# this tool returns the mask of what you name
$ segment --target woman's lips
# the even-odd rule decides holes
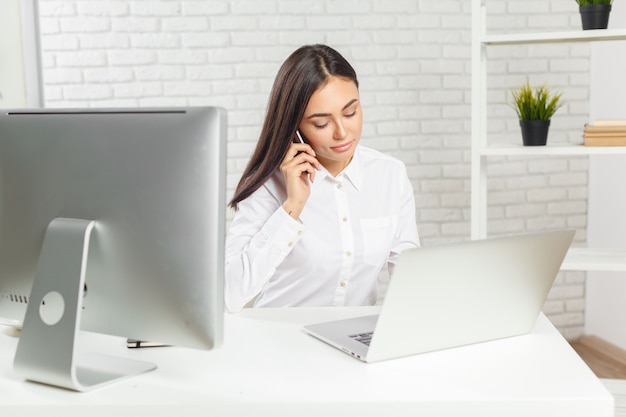
[[[340,145],[331,147],[332,150],[338,152],[344,152],[348,150],[352,147],[353,141],[351,141]]]

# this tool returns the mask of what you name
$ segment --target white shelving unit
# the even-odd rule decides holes
[[[486,33],[486,13],[485,0],[472,0],[472,93],[471,208],[471,233],[473,239],[483,238],[487,236],[487,157],[492,156],[515,156],[532,157],[553,155],[564,156],[579,156],[605,154],[626,155],[626,147],[588,147],[581,145],[565,145],[550,144],[544,147],[526,147],[521,145],[490,145],[487,135],[487,119],[486,114],[487,98],[487,49],[504,45],[526,45],[548,43],[563,43],[626,40],[626,29],[618,29],[536,33],[502,34],[491,35]],[[626,249],[586,249],[576,248],[570,250],[563,264],[563,269],[569,270],[626,271]]]

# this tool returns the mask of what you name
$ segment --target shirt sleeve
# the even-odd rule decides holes
[[[393,277],[393,270],[399,256],[402,251],[413,248],[420,247],[420,243],[417,229],[416,218],[415,199],[412,185],[404,169],[403,174],[401,193],[401,202],[396,235],[393,246],[391,248],[388,264],[389,277]]]
[[[226,239],[225,260],[225,280],[224,284],[226,309],[231,312],[238,312],[257,296],[273,275],[277,267],[291,251],[293,247],[300,239],[304,231],[304,225],[287,214],[280,203],[266,189],[262,187],[251,196],[241,202],[229,229]]]

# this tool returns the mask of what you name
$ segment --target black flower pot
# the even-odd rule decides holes
[[[550,120],[520,120],[520,124],[522,133],[523,145],[526,146],[545,146],[547,142],[548,131],[550,124]]]
[[[581,17],[582,25],[583,30],[598,29],[606,29],[608,26],[609,17],[611,9],[611,4],[598,4],[594,5],[580,6],[579,9]]]

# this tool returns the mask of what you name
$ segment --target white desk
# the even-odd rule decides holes
[[[238,315],[227,315],[224,347],[214,351],[200,351],[178,348],[126,349],[123,339],[91,334],[84,334],[84,342],[111,353],[155,361],[159,366],[158,370],[87,393],[77,393],[24,381],[13,374],[12,363],[17,341],[6,329],[0,330],[0,416],[7,416],[179,416],[354,416],[445,416],[604,417],[613,416],[613,398],[542,314],[533,332],[528,335],[373,364],[365,364],[301,332],[302,324],[371,313],[374,308],[248,310]]]

